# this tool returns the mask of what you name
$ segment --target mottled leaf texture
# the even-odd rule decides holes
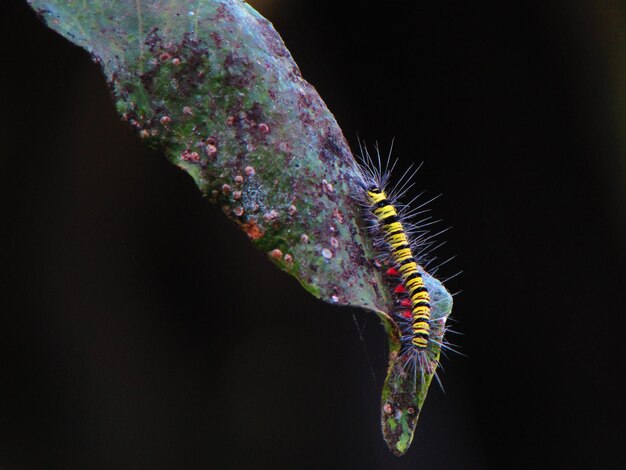
[[[244,1],[235,0],[27,0],[50,27],[89,52],[102,67],[112,90],[118,111],[146,142],[161,149],[170,161],[190,174],[206,198],[222,207],[224,211],[274,263],[293,276],[314,296],[334,304],[359,306],[377,312],[389,334],[390,366],[383,392],[383,434],[392,451],[401,455],[408,448],[432,375],[416,380],[394,362],[399,349],[398,328],[388,314],[394,303],[373,261],[373,250],[353,196],[359,190],[353,174],[353,157],[338,125],[317,92],[304,79],[273,26]],[[440,299],[433,316],[445,319],[451,308],[451,298],[439,282],[426,275],[433,294]]]

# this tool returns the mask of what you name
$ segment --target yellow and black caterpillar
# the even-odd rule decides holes
[[[408,292],[411,303],[412,331],[413,335],[412,344],[419,349],[425,349],[428,343],[430,328],[430,297],[418,268],[418,264],[413,254],[407,234],[395,208],[390,202],[384,189],[372,185],[366,189],[366,194],[373,209],[373,213],[379,222],[386,242],[390,248],[390,258],[396,266],[404,287]]]
[[[397,306],[389,314],[401,330],[401,344],[400,357],[406,368],[416,373],[430,373],[437,369],[440,348],[451,349],[443,339],[446,329],[445,322],[433,317],[437,301],[433,299],[433,292],[429,292],[425,267],[434,260],[430,254],[437,247],[427,227],[436,222],[427,217],[415,222],[414,217],[428,211],[423,208],[428,202],[411,207],[416,198],[405,204],[400,201],[413,185],[412,180],[418,169],[406,171],[393,186],[388,183],[397,160],[390,162],[389,157],[383,166],[378,149],[376,149],[377,162],[373,161],[366,148],[361,147],[360,165],[355,166],[355,174],[360,190],[356,198],[363,207],[363,215],[377,253],[376,266],[384,266],[385,278]]]

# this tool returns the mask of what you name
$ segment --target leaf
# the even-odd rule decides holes
[[[410,377],[403,377],[394,361],[399,349],[399,330],[389,314],[394,303],[377,267],[373,266],[374,250],[362,225],[360,209],[352,197],[359,189],[354,176],[354,160],[346,141],[335,120],[314,88],[306,82],[273,26],[245,2],[236,0],[27,0],[50,27],[91,53],[100,64],[109,82],[121,116],[151,145],[160,148],[171,162],[189,173],[208,200],[221,205],[224,211],[274,263],[300,281],[304,288],[320,299],[340,305],[353,305],[377,312],[389,336],[391,365],[383,392],[383,403],[394,403],[395,409],[405,413],[399,417],[383,412],[384,435],[393,451],[401,455],[408,447],[432,374],[418,380],[417,388]],[[438,314],[445,320],[452,306],[448,292],[432,277],[430,282],[448,299]]]

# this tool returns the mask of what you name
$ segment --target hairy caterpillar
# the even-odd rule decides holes
[[[435,222],[428,217],[418,221],[413,219],[426,212],[425,206],[430,201],[411,207],[421,194],[405,205],[399,201],[413,186],[412,180],[419,168],[412,171],[410,167],[393,186],[389,185],[390,176],[398,160],[391,161],[389,156],[383,166],[378,148],[376,148],[376,162],[372,159],[366,147],[361,147],[360,161],[355,170],[361,191],[357,199],[363,208],[363,213],[377,253],[377,265],[385,266],[385,278],[397,306],[390,314],[402,331],[400,357],[406,368],[412,370],[414,374],[436,374],[438,363],[438,352],[435,356],[433,346],[451,348],[442,340],[445,329],[445,319],[431,317],[432,294],[424,280],[425,268],[432,260],[431,253],[437,247],[427,227]]]
[[[373,185],[366,189],[366,194],[372,207],[372,211],[379,223],[384,234],[384,239],[390,248],[390,257],[396,267],[403,284],[402,288],[407,290],[409,295],[411,308],[413,337],[411,342],[418,350],[424,350],[428,343],[430,327],[430,298],[412,251],[407,234],[395,208],[388,199],[385,190],[377,185]]]

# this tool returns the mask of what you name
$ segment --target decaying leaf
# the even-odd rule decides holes
[[[388,312],[394,307],[392,299],[373,260],[373,250],[353,195],[360,190],[354,176],[354,159],[339,127],[317,92],[304,79],[273,26],[243,0],[27,0],[50,27],[88,51],[100,63],[112,90],[118,111],[146,142],[161,149],[170,161],[189,173],[207,199],[222,206],[223,210],[273,262],[299,280],[303,287],[320,299],[340,305],[360,306],[378,313],[389,336],[390,365],[383,393],[383,434],[393,452],[403,454],[412,440],[414,428],[433,374],[417,379],[417,384],[398,367],[399,331]],[[442,320],[441,334],[452,305],[450,296],[437,279],[424,275],[438,301],[432,315]]]

